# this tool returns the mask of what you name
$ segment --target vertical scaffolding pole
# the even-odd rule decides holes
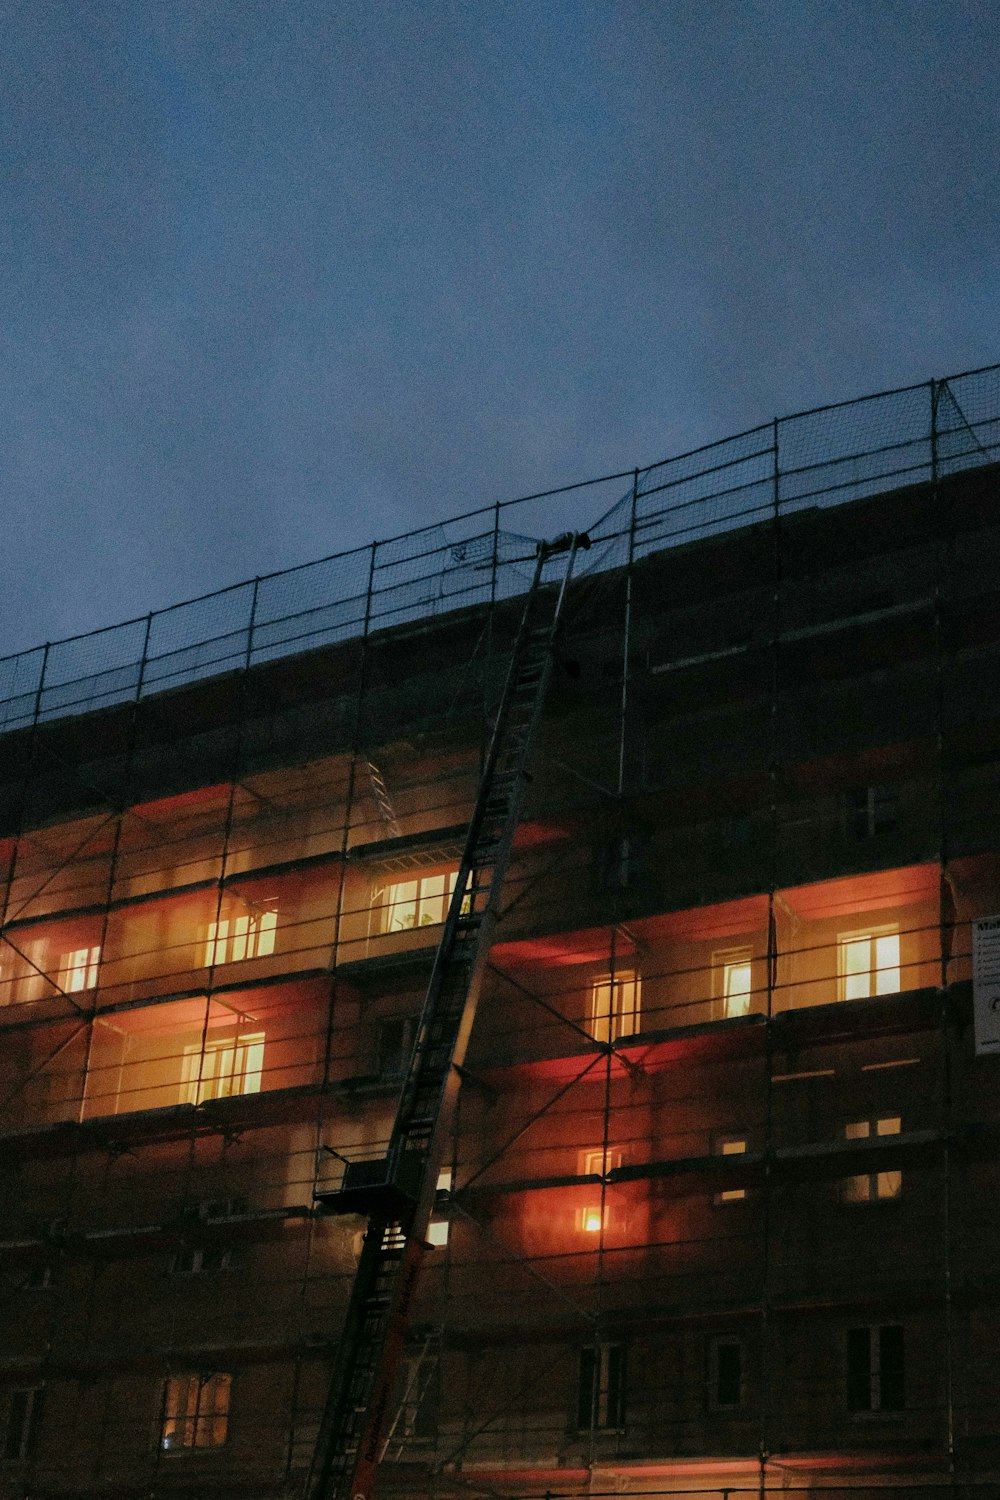
[[[104,958],[110,919],[110,904],[113,898],[121,843],[122,827],[134,790],[133,766],[141,698],[152,620],[151,611],[146,618],[141,658],[124,754],[123,776],[106,884],[106,898],[100,933],[98,967],[94,994],[88,1026],[83,1064],[78,1121],[83,1122],[86,1103],[99,992],[103,976]]]
[[[633,574],[639,471],[636,467],[633,477],[628,538],[628,551],[625,580],[626,588],[624,619],[622,691],[621,695],[617,793],[620,799],[624,794],[628,715],[629,711],[629,683],[630,675]]]
[[[942,390],[947,390],[946,382],[929,381],[930,413],[931,491],[936,537],[934,598],[936,761],[939,834],[939,983],[941,999],[939,1013],[943,1079],[942,1236],[944,1307],[946,1441],[950,1484],[955,1488],[956,1478],[954,1400],[954,1340],[952,1278],[952,1157],[951,1138],[953,1126],[952,1030],[948,992],[947,947],[950,935],[946,918],[948,895],[946,876],[950,854],[947,811],[948,783],[945,743],[943,592],[948,562],[947,523],[939,492],[939,407]]]
[[[772,430],[773,481],[772,506],[772,588],[770,675],[770,764],[769,768],[770,826],[770,867],[768,883],[767,959],[767,1004],[764,1058],[764,1159],[761,1238],[760,1401],[758,1439],[758,1493],[763,1497],[766,1487],[766,1467],[769,1456],[770,1384],[771,1362],[769,1344],[771,1333],[769,1310],[772,1216],[773,1100],[773,1016],[778,961],[775,900],[779,871],[779,766],[781,749],[779,708],[780,674],[781,590],[782,579],[779,423],[775,417]]]

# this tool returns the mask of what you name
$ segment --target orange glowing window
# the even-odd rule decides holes
[[[101,953],[101,945],[95,945],[61,954],[59,967],[60,983],[61,988],[68,993],[79,992],[94,988],[97,982]]]
[[[607,1172],[620,1166],[622,1162],[622,1149],[615,1147],[603,1147],[580,1152],[578,1162],[579,1175],[605,1177]],[[610,1220],[610,1207],[603,1197],[599,1200],[591,1202],[576,1211],[575,1218],[577,1231],[596,1235],[608,1227]]]
[[[229,1373],[183,1373],[170,1376],[165,1386],[161,1435],[161,1448],[167,1452],[179,1452],[223,1446],[227,1438],[232,1378]]]
[[[714,952],[712,956],[712,962],[717,994],[721,997],[723,1004],[723,1015],[727,1018],[749,1014],[752,989],[752,950],[747,947]]]
[[[898,992],[900,988],[900,940],[898,927],[890,926],[860,932],[842,933],[838,939],[838,966],[839,998],[843,1000],[861,999]]]
[[[204,1048],[197,1044],[185,1047],[182,1062],[181,1103],[199,1104],[207,1100],[260,1092],[265,1038],[264,1032],[206,1041]]]
[[[637,1033],[639,1029],[641,978],[634,970],[621,970],[614,974],[602,976],[595,980],[591,988],[588,1027],[595,1041],[607,1043]]]
[[[448,1243],[450,1229],[449,1210],[446,1205],[440,1209],[436,1207],[428,1226],[427,1243],[436,1248],[444,1247]],[[439,1172],[435,1189],[438,1194],[450,1193],[452,1182],[452,1170],[444,1169]]]
[[[274,952],[277,913],[273,910],[263,910],[209,923],[203,949],[202,964],[210,966],[268,955]]]
[[[747,1142],[745,1138],[731,1137],[719,1138],[715,1143],[715,1154],[726,1156],[741,1155],[745,1154],[747,1150]],[[718,1205],[745,1200],[747,1196],[746,1188],[734,1188],[721,1191],[714,1196],[714,1203]]]
[[[902,1172],[897,1171],[875,1171],[847,1178],[841,1184],[841,1202],[854,1204],[894,1200],[902,1195]],[[845,1140],[858,1140],[897,1135],[901,1132],[901,1117],[879,1117],[874,1119],[851,1122],[844,1126]]]
[[[576,1211],[576,1228],[585,1233],[599,1234],[601,1230],[607,1227],[609,1220],[609,1205],[594,1204]]]
[[[377,914],[377,928],[380,933],[403,931],[443,923],[457,882],[458,869],[447,872],[428,875],[394,883],[376,889],[373,896],[373,905]]]

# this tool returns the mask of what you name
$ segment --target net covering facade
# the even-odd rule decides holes
[[[971,1019],[971,921],[1000,913],[1000,372],[994,368],[788,419],[606,483],[608,498],[568,612],[465,1076],[385,1440],[381,1482],[387,1495],[791,1494],[982,1497],[1000,1492],[995,1352],[1000,1334],[996,1059],[975,1055]],[[365,1221],[316,1214],[313,1197],[386,1144],[533,558],[531,536],[593,501],[574,494],[494,508],[1,662],[0,1279],[5,1336],[0,1354],[1,1489],[11,1495],[303,1495]]]

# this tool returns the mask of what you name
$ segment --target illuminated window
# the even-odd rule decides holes
[[[198,1044],[184,1047],[181,1098],[182,1103],[200,1104],[206,1100],[260,1092],[265,1038],[264,1033],[253,1033],[232,1038],[206,1041],[203,1051]]]
[[[611,1042],[617,1039],[635,1034],[639,1029],[640,997],[641,979],[633,970],[622,970],[615,974],[603,976],[594,981],[591,991],[588,1024],[592,1037],[599,1042]]]
[[[210,966],[273,954],[274,948],[277,913],[273,909],[212,922],[208,926],[206,939],[203,946],[203,965]]]
[[[61,955],[59,968],[60,972],[59,985],[67,993],[79,992],[94,988],[97,982],[101,951],[100,944],[68,952]]]
[[[712,957],[713,972],[716,977],[717,992],[723,1002],[723,1015],[727,1018],[749,1014],[752,989],[752,950],[748,947],[715,952]]]
[[[457,870],[419,877],[390,884],[375,891],[373,902],[378,914],[378,930],[382,933],[401,931],[443,923],[457,882]]]
[[[620,1166],[622,1162],[622,1149],[609,1147],[584,1150],[579,1154],[578,1167],[579,1175],[604,1177],[607,1172]],[[598,1233],[610,1223],[610,1208],[606,1201],[596,1200],[577,1210],[575,1216],[577,1229],[586,1233]]]
[[[221,1446],[226,1443],[232,1378],[228,1373],[183,1373],[171,1376],[167,1379],[164,1395],[161,1447],[167,1452],[180,1452]]]
[[[883,927],[866,931],[841,934],[838,940],[838,975],[841,1000],[851,1000],[896,993],[900,990],[900,949],[898,927]]]
[[[902,1173],[898,1171],[875,1171],[845,1179],[841,1184],[841,1200],[848,1203],[865,1203],[896,1199],[901,1195]],[[858,1140],[899,1134],[901,1130],[901,1117],[881,1117],[873,1119],[847,1123],[844,1132],[846,1140]]]
[[[41,1386],[11,1390],[9,1398],[7,1428],[4,1443],[4,1456],[6,1460],[14,1462],[30,1458],[36,1450],[44,1403],[44,1390]]]
[[[846,1390],[848,1410],[854,1412],[891,1412],[904,1410],[905,1372],[904,1333],[902,1326],[888,1326],[852,1328],[847,1331],[847,1367]]]
[[[708,1354],[708,1403],[710,1410],[717,1411],[731,1410],[741,1406],[743,1398],[743,1349],[739,1340],[728,1337],[710,1339]]]
[[[450,1226],[449,1211],[446,1205],[442,1211],[436,1211],[430,1221],[427,1234],[427,1243],[435,1247],[442,1247],[448,1244]],[[452,1173],[450,1169],[444,1169],[439,1172],[435,1191],[439,1194],[450,1192],[452,1184]]]
[[[725,1137],[717,1140],[714,1147],[715,1154],[725,1156],[742,1155],[746,1153],[747,1147],[747,1142],[745,1138]],[[721,1191],[714,1196],[715,1205],[745,1200],[747,1195],[746,1188],[735,1188]]]
[[[624,1426],[625,1412],[625,1352],[622,1344],[602,1343],[581,1349],[579,1358],[577,1404],[577,1427],[582,1430],[603,1429],[618,1429]]]

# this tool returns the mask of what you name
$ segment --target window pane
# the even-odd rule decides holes
[[[898,932],[877,936],[874,941],[875,959],[875,993],[879,995],[897,993],[900,988],[900,949]]]
[[[734,1407],[739,1405],[741,1400],[742,1372],[742,1350],[738,1343],[721,1343],[716,1345],[716,1382],[715,1401],[719,1407]]]
[[[903,1410],[904,1405],[904,1329],[900,1326],[886,1326],[878,1330],[879,1341],[880,1409],[887,1411]]]
[[[871,1410],[872,1405],[871,1380],[871,1354],[870,1331],[867,1327],[847,1330],[847,1404],[849,1411],[860,1411]]]
[[[724,971],[725,1012],[727,1017],[748,1014],[750,1005],[752,964],[749,960],[726,963]]]
[[[841,946],[842,968],[844,983],[844,997],[848,1000],[868,997],[871,993],[871,940],[869,936],[863,936],[844,941]]]
[[[580,1351],[578,1378],[577,1427],[583,1429],[590,1428],[593,1423],[595,1393],[596,1361],[597,1351],[593,1348],[585,1348]]]
[[[273,953],[274,949],[277,915],[275,910],[263,911],[258,917],[257,944],[256,950],[257,956],[265,956]]]
[[[248,956],[248,934],[250,930],[250,917],[245,914],[236,918],[233,925],[233,935],[230,947],[229,957],[233,961],[240,961]]]
[[[445,902],[446,876],[442,874],[425,877],[420,883],[420,892],[418,925],[422,926],[439,923],[444,920],[446,903]]]
[[[624,1347],[620,1345],[607,1346],[606,1426],[619,1427],[624,1426],[624,1394],[625,1370]]]

